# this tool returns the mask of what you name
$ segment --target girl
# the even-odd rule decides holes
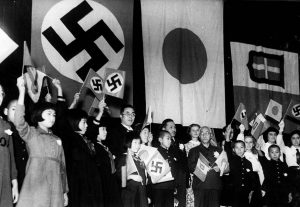
[[[15,164],[13,145],[13,141],[11,135],[12,131],[10,129],[10,125],[1,118],[0,119],[0,174],[0,206],[7,207],[12,207],[14,202],[15,204],[18,199],[18,191],[17,172]],[[4,97],[4,92],[0,84],[0,107]]]
[[[102,186],[103,192],[104,206],[109,207],[122,206],[121,197],[117,180],[116,174],[116,170],[113,156],[108,147],[103,143],[106,139],[107,135],[106,125],[103,121],[99,122],[102,115],[104,107],[107,105],[100,102],[99,107],[99,115],[101,112],[101,116],[98,115],[93,121],[93,122],[98,129],[98,133],[95,144],[95,149],[96,153],[95,158],[96,164],[101,177],[102,182]]]
[[[52,133],[50,129],[55,123],[55,106],[47,102],[37,106],[32,115],[32,122],[37,126],[35,127],[29,126],[24,118],[25,112],[24,104],[25,90],[24,80],[23,77],[19,77],[17,81],[17,85],[19,92],[18,102],[15,113],[15,118],[14,123],[22,139],[27,143],[29,156],[26,173],[17,207],[41,207],[39,206],[48,207],[60,207],[68,205],[68,196],[67,198],[68,187],[65,166],[65,159],[61,139],[54,135]]]
[[[187,131],[190,137],[190,141],[185,144],[185,150],[188,157],[188,154],[190,150],[191,149],[199,145],[200,145],[200,137],[199,139],[200,131],[200,125],[196,124],[192,124],[189,126]],[[186,202],[186,206],[189,207],[194,207],[194,196],[191,185],[193,177],[193,174],[190,174],[189,187],[190,188],[187,188]]]
[[[141,145],[152,146],[153,136],[150,130],[150,129],[149,125],[145,126],[144,126],[140,123],[139,123],[135,125],[134,130],[135,131],[140,135],[141,141]]]
[[[126,207],[147,207],[148,205],[147,195],[146,191],[147,177],[146,167],[143,161],[139,158],[138,154],[137,154],[140,148],[141,144],[141,140],[138,134],[133,132],[129,132],[125,138],[125,145],[127,148],[127,155],[122,157],[123,166],[126,166],[126,171],[125,175],[123,170],[122,173],[122,183],[126,182],[126,188],[123,184],[122,196],[123,206]]]
[[[70,126],[72,130],[70,133],[72,139],[71,143],[70,162],[70,200],[73,207],[99,207],[103,206],[103,197],[101,177],[98,171],[97,166],[94,159],[96,152],[93,144],[85,135],[88,126],[87,121],[87,113],[80,109],[71,109],[68,113],[68,119]]]

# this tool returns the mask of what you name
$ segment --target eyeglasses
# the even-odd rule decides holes
[[[200,135],[210,135],[212,133],[208,132],[204,132],[200,133]]]
[[[131,117],[129,116],[134,117],[137,115],[134,113],[123,113],[124,116]]]

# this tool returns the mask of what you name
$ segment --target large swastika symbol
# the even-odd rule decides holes
[[[157,173],[160,174],[162,173],[163,163],[164,162],[158,161],[154,161],[154,159],[151,163],[151,172]]]
[[[97,93],[101,93],[103,90],[103,84],[102,80],[96,77],[93,77],[90,82],[92,89]]]
[[[86,31],[77,23],[94,9],[86,1],[82,1],[81,3],[70,11],[61,18],[61,21],[72,34],[76,38],[71,43],[67,44],[65,43],[51,26],[46,29],[42,32],[43,35],[64,59],[66,61],[70,60],[82,51],[85,50],[89,54],[91,58],[76,72],[81,79],[84,80],[90,68],[94,69],[96,71],[106,64],[109,60],[94,42],[100,37],[102,36],[117,54],[124,46],[123,44],[116,36],[102,19],[89,29]]]
[[[294,106],[293,105],[292,112],[295,117],[299,117],[300,115],[300,104],[298,104]]]
[[[106,88],[109,92],[113,93],[117,93],[121,89],[123,84],[123,80],[122,76],[118,73],[114,73],[109,76],[108,77],[106,81]]]

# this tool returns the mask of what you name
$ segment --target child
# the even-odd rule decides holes
[[[185,207],[186,205],[186,199],[187,175],[189,175],[188,171],[187,160],[186,152],[185,151],[184,146],[176,136],[177,129],[176,128],[175,122],[171,119],[168,118],[163,121],[161,125],[161,129],[169,132],[171,136],[171,145],[169,151],[173,151],[172,152],[177,161],[177,169],[175,181],[176,183],[176,198],[178,201],[178,207]]]
[[[172,181],[168,181],[152,185],[152,189],[154,204],[155,207],[173,207],[174,205],[174,196],[175,184],[174,180],[170,180]],[[164,159],[168,162],[171,169],[171,173],[174,178],[176,174],[176,158],[175,158],[173,153],[169,149],[171,145],[171,135],[169,132],[162,130],[159,134],[159,139],[160,145],[158,148],[158,150]]]
[[[24,102],[25,94],[25,86],[23,76],[17,79],[17,85],[19,92],[19,96],[15,114],[15,118],[14,123],[18,131],[21,138],[27,143],[29,156],[26,173],[17,207],[26,207],[30,206],[35,207],[42,206],[55,207],[59,207],[68,205],[68,196],[67,198],[68,187],[66,174],[64,153],[61,141],[57,136],[53,135],[50,129],[55,124],[55,109],[52,103],[44,103],[37,106],[32,115],[32,121],[37,127],[30,127],[24,118],[25,112]]]
[[[7,117],[7,121],[9,122],[12,132],[12,137],[14,148],[14,152],[15,162],[18,174],[17,176],[19,191],[21,190],[21,186],[22,186],[25,175],[25,171],[28,158],[28,154],[26,144],[20,136],[18,132],[13,123],[14,119],[16,106],[17,104],[17,100],[13,98],[8,104],[4,110],[4,113]]]
[[[123,163],[126,167],[126,173],[122,175],[122,179],[124,178],[127,180],[122,180],[122,183],[126,182],[126,186],[127,187],[123,186],[122,193],[122,199],[124,207],[147,207],[148,203],[146,190],[147,178],[146,167],[144,163],[137,154],[140,148],[141,144],[141,140],[138,134],[133,132],[129,132],[125,138],[125,145],[127,148],[126,160],[124,155],[123,160],[122,158]]]
[[[18,191],[17,172],[15,164],[13,145],[13,140],[12,142],[11,134],[10,125],[1,118],[0,119],[0,193],[1,191],[0,198],[0,206],[7,207],[12,207],[14,202],[15,204],[18,199]],[[0,107],[4,97],[4,92],[2,87],[0,84]]]
[[[279,125],[280,129],[279,131],[275,128],[274,127],[270,127],[264,132],[263,137],[263,141],[266,142],[262,144],[261,149],[264,153],[267,159],[270,160],[270,159],[268,151],[269,146],[274,145],[272,144],[277,144],[277,140],[281,138],[282,137],[283,127],[281,123],[282,123],[281,121]],[[283,160],[283,158],[281,155],[280,159]]]
[[[264,157],[259,157],[261,163],[264,171],[265,179],[262,186],[262,190],[265,191],[265,200],[267,206],[276,207],[283,207],[288,205],[290,194],[290,185],[288,180],[289,178],[288,172],[288,168],[286,164],[279,159],[281,154],[280,149],[278,145],[273,144],[269,147],[268,151],[270,159],[269,161]]]
[[[255,181],[251,162],[245,158],[244,153],[245,155],[245,143],[239,140],[235,141],[231,151],[231,143],[227,139],[224,148],[227,153],[229,162],[230,174],[231,178],[233,182],[234,189],[233,198],[233,207],[246,207],[251,205],[249,205],[254,188]],[[232,152],[233,149],[234,155]]]
[[[83,207],[81,206],[94,207],[103,206],[103,197],[102,184],[101,177],[98,171],[97,166],[94,159],[96,154],[95,149],[93,144],[86,135],[86,132],[88,128],[87,119],[88,116],[86,112],[80,109],[71,109],[68,113],[68,120],[72,131],[68,133],[70,133],[72,140],[71,139],[70,158],[70,172],[69,176],[70,190],[70,200],[73,207]]]

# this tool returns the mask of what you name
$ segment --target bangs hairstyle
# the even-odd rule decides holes
[[[128,132],[125,136],[125,139],[124,148],[127,149],[131,148],[132,144],[132,141],[136,139],[140,140],[141,142],[141,139],[139,135],[136,131],[130,131],[132,132]]]
[[[265,142],[268,142],[268,133],[271,132],[275,132],[278,136],[278,130],[274,127],[269,127],[263,134],[263,138]]]
[[[44,103],[39,103],[34,106],[33,112],[31,116],[31,120],[34,126],[37,126],[38,124],[38,122],[41,122],[45,120],[42,117],[42,113],[46,110],[50,109],[56,111],[56,106],[52,103],[46,102],[42,102]]]
[[[68,112],[68,121],[70,126],[73,131],[80,131],[79,127],[79,123],[81,120],[82,119],[87,119],[88,117],[87,113],[84,110],[80,109],[70,109]]]
[[[147,125],[143,127],[143,124],[141,123],[137,123],[134,127],[134,131],[139,134],[143,131],[143,129],[147,128],[150,132],[150,125]]]

